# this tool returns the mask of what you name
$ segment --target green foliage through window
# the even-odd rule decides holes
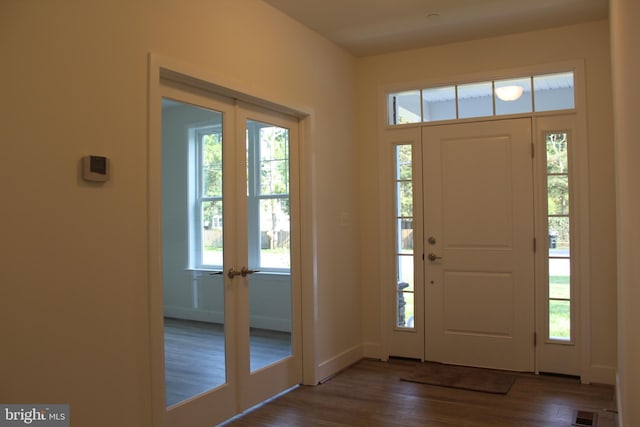
[[[565,132],[553,132],[546,135],[547,196],[548,252],[548,339],[566,341],[571,340],[571,271],[570,240],[570,220],[569,175],[569,134]]]
[[[414,328],[415,296],[414,278],[413,223],[414,210],[413,203],[413,188],[412,147],[409,143],[395,146],[395,208],[396,252],[395,256],[396,274],[396,280],[394,284],[396,299],[396,317],[395,326],[399,328]]]

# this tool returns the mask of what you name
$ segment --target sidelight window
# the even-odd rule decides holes
[[[414,328],[415,297],[414,274],[414,229],[413,184],[412,147],[409,143],[395,146],[395,208],[394,212],[396,241],[395,256],[396,278],[395,284],[396,304],[396,328]]]
[[[547,200],[547,220],[548,240],[547,244],[548,256],[548,340],[572,341],[572,313],[573,309],[572,298],[571,263],[571,229],[568,149],[569,151],[569,134],[565,132],[546,133],[546,152],[547,174],[546,184]]]

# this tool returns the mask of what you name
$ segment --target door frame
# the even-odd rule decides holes
[[[163,307],[162,238],[162,133],[161,80],[167,80],[184,84],[202,93],[226,97],[297,118],[299,133],[299,156],[297,169],[299,173],[299,207],[300,217],[307,217],[311,213],[313,181],[309,157],[305,148],[311,142],[312,114],[301,108],[288,107],[291,103],[271,101],[240,86],[235,82],[231,82],[175,59],[149,53],[148,57],[147,130],[147,171],[148,175],[147,204],[149,319],[149,356],[152,414],[152,426],[166,426],[167,416],[165,391]],[[306,339],[302,342],[301,361],[301,379],[303,384],[317,384],[316,360],[314,346],[316,307],[315,291],[316,285],[313,273],[313,259],[315,251],[314,237],[311,226],[314,220],[311,216],[311,222],[299,221],[299,252],[306,255],[300,260],[297,278],[300,283],[300,294],[294,302],[299,307],[292,312],[298,315],[298,327]]]
[[[378,183],[380,190],[379,216],[380,248],[380,278],[379,282],[380,300],[380,346],[371,347],[367,355],[385,360],[395,354],[391,346],[398,342],[394,329],[394,311],[389,301],[395,301],[394,290],[388,286],[395,281],[393,213],[393,189],[391,184],[393,179],[392,148],[395,143],[412,143],[415,157],[420,151],[421,127],[445,124],[500,120],[525,117],[532,119],[533,141],[539,151],[539,131],[537,124],[545,118],[562,117],[571,117],[574,132],[580,143],[575,145],[571,155],[574,211],[580,213],[575,216],[575,256],[577,263],[571,274],[580,282],[576,303],[577,308],[574,320],[577,324],[576,335],[576,350],[579,366],[579,376],[583,383],[611,381],[609,368],[592,365],[590,352],[591,344],[590,314],[591,310],[589,257],[590,253],[589,182],[589,162],[586,105],[585,65],[583,60],[575,60],[509,69],[493,70],[469,75],[449,76],[380,86],[378,92],[378,156],[380,168]],[[479,81],[521,75],[551,74],[563,69],[571,69],[574,73],[574,93],[575,109],[571,111],[511,115],[389,126],[387,112],[387,93],[410,91],[418,87],[431,87],[444,86],[469,81]],[[544,330],[540,329],[542,296],[539,263],[539,250],[535,262],[536,276],[535,319],[537,338],[544,337]],[[538,166],[534,164],[534,197],[539,200],[540,186],[537,182],[541,179]],[[536,211],[534,220],[536,224],[535,236],[538,243],[547,241],[543,234],[539,235],[539,219]],[[423,262],[421,257],[416,255],[415,271],[421,271]],[[536,373],[540,371],[538,353],[541,346],[536,346],[535,353]],[[422,200],[413,202],[419,206]],[[413,173],[421,174],[421,170]]]

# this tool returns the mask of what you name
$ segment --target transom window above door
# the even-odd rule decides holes
[[[387,98],[388,110],[388,125],[393,126],[416,123],[454,120],[485,117],[525,114],[536,112],[571,110],[575,108],[574,91],[574,73],[570,72],[528,76],[425,88],[389,93]]]

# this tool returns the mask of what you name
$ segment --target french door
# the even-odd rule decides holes
[[[163,378],[164,424],[168,426],[210,426],[225,420],[260,402],[301,382],[301,367],[298,197],[298,123],[296,118],[167,80],[161,81],[162,123],[161,139],[162,155],[162,315],[153,318],[163,344],[163,354],[152,356],[161,359],[162,372],[155,373]]]

